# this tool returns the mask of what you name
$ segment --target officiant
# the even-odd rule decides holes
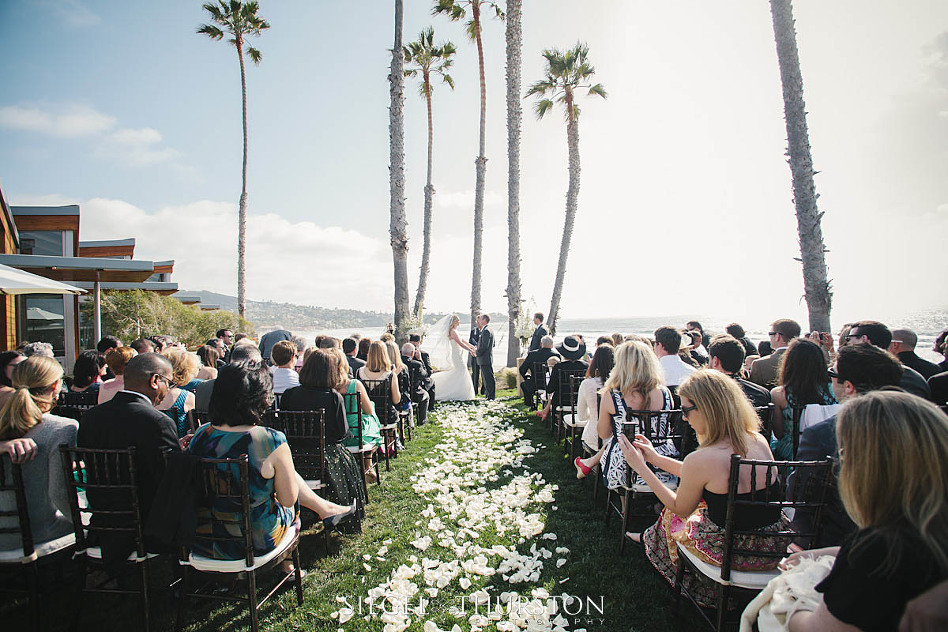
[[[533,317],[533,321],[536,326],[536,329],[532,336],[528,351],[531,352],[541,349],[543,337],[550,335],[548,328],[543,324],[544,316],[543,312],[536,312]]]

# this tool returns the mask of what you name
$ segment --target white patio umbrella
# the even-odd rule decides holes
[[[4,265],[0,264],[0,294],[12,295],[29,294],[83,294],[87,292],[83,289]]]

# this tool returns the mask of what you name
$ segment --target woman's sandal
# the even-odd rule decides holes
[[[585,465],[580,457],[576,457],[574,461],[575,466],[577,471],[576,475],[578,479],[582,479],[589,475],[592,471],[592,468]]]
[[[626,532],[624,537],[635,546],[640,549],[644,550],[645,547],[642,541],[642,532],[636,533],[630,532]],[[638,539],[636,539],[632,536],[638,536]]]

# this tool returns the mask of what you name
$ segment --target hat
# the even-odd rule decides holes
[[[586,347],[585,343],[575,336],[567,336],[562,343],[556,349],[560,355],[569,360],[575,360],[584,357],[586,353]]]

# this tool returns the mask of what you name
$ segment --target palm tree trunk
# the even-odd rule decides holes
[[[789,164],[791,169],[806,300],[811,331],[831,332],[830,317],[832,294],[827,276],[824,245],[821,227],[822,213],[818,210],[813,167],[809,141],[803,92],[803,84],[793,21],[791,0],[770,0],[772,17],[783,92],[788,143]]]
[[[241,318],[245,317],[246,309],[246,257],[247,189],[248,135],[247,112],[247,95],[244,60],[242,50],[242,41],[238,36],[236,44],[239,61],[241,79],[242,105],[243,152],[242,157],[242,186],[238,211],[238,248],[237,293],[238,313]]]
[[[575,116],[571,116],[567,123],[567,132],[569,155],[569,182],[566,200],[566,210],[564,226],[559,257],[550,310],[547,322],[551,332],[555,334],[558,313],[566,271],[566,266],[578,203],[578,195],[580,182],[579,131],[578,120]],[[567,94],[567,111],[572,113],[572,100],[571,95]]]
[[[414,313],[418,321],[422,320],[425,295],[430,263],[432,208],[433,196],[435,192],[432,182],[433,140],[433,125],[430,77],[426,74],[424,78],[424,84],[426,91],[427,119],[428,127],[427,166],[427,177],[424,191],[423,246],[422,260],[414,308]]]
[[[483,224],[483,212],[486,170],[486,87],[479,1],[474,1],[472,5],[472,15],[474,23],[479,68],[480,96],[479,153],[476,162],[475,204],[474,209],[474,242],[471,305],[471,324],[481,310],[481,280],[482,258]]]
[[[395,32],[391,68],[389,78],[390,84],[390,239],[393,252],[394,292],[394,316],[396,331],[396,338],[401,342],[407,338],[407,325],[409,318],[409,301],[407,259],[408,252],[407,221],[405,209],[404,140],[404,59],[402,41],[403,19],[403,0],[395,0]]]
[[[516,326],[521,310],[520,245],[519,206],[520,181],[520,137],[522,118],[522,111],[520,95],[521,90],[522,44],[522,0],[508,0],[506,29],[507,79],[508,180],[508,282],[507,289],[508,315],[508,336],[507,367],[514,367],[521,352],[520,341],[516,334]]]

